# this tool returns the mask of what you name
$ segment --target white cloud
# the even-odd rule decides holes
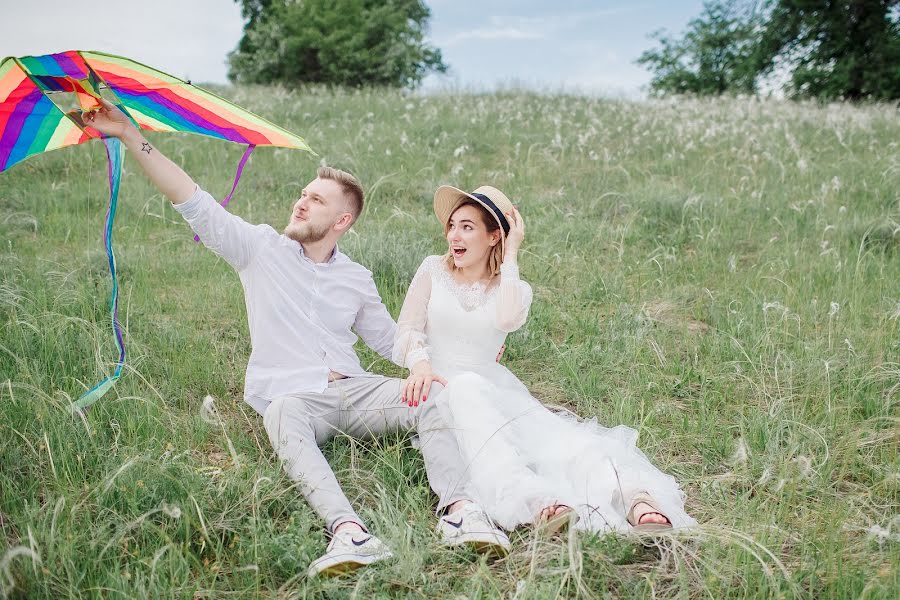
[[[448,37],[442,40],[437,40],[439,46],[451,46],[472,40],[534,40],[543,39],[544,35],[538,32],[520,28],[512,27],[500,27],[496,28],[483,28],[467,31],[459,32]]]
[[[627,7],[600,9],[567,13],[554,13],[532,16],[509,16],[495,15],[487,17],[487,25],[467,30],[461,30],[434,40],[439,47],[448,47],[472,40],[490,41],[497,40],[541,40],[556,37],[568,30],[583,25],[588,21],[627,13],[638,9],[638,7],[630,6]]]

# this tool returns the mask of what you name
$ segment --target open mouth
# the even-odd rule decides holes
[[[456,258],[462,258],[466,252],[466,248],[451,248],[452,255]]]

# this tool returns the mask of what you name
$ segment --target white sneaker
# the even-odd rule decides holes
[[[437,529],[441,536],[443,545],[454,546],[465,544],[472,546],[479,552],[493,552],[504,556],[509,553],[510,541],[504,532],[497,528],[482,508],[474,503],[470,503],[451,514],[446,514],[439,519]]]
[[[392,553],[383,542],[374,536],[362,531],[342,531],[333,535],[325,554],[311,563],[308,570],[308,577],[314,577],[320,574],[331,576],[340,574],[375,562],[393,557]]]

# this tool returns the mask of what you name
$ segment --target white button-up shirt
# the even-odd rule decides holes
[[[397,326],[382,302],[371,273],[336,249],[328,263],[316,263],[306,257],[300,244],[277,232],[270,225],[252,225],[221,207],[212,196],[198,187],[191,199],[175,206],[206,246],[230,264],[238,273],[244,289],[252,349],[246,372],[244,398],[261,415],[275,397],[291,393],[325,391],[330,371],[352,377],[372,376],[363,369],[353,348],[357,338],[352,329],[375,351],[390,360]]]

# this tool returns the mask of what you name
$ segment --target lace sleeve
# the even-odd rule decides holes
[[[432,287],[432,271],[435,257],[428,257],[421,264],[408,289],[398,320],[398,326],[393,348],[392,359],[394,363],[411,369],[419,361],[429,359],[426,335],[424,331],[427,318],[427,309]]]
[[[500,268],[500,280],[496,310],[496,325],[498,329],[507,333],[515,331],[521,327],[527,319],[533,296],[531,286],[519,278],[518,265],[502,264]]]

